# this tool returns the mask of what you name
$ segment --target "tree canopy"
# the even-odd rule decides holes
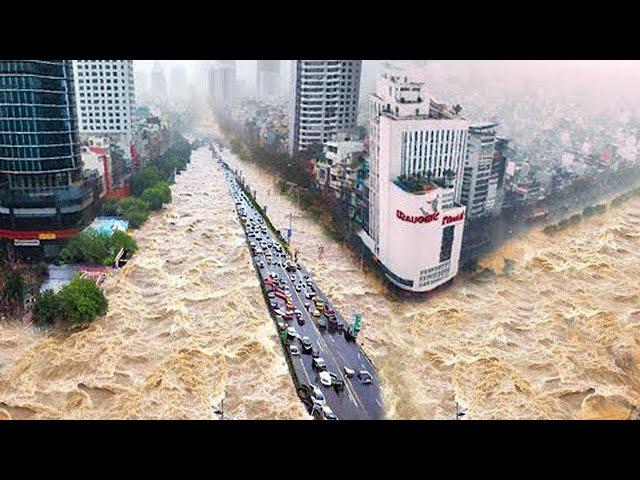
[[[91,321],[96,317],[106,314],[108,307],[108,302],[100,288],[92,280],[84,278],[77,274],[72,280],[61,289],[57,296],[61,306],[61,314],[64,319],[74,323],[87,323]]]
[[[20,304],[23,302],[25,290],[25,283],[21,276],[17,272],[11,271],[5,278],[2,294],[3,299],[7,302]]]
[[[162,208],[163,204],[171,202],[172,197],[169,185],[165,181],[161,181],[148,188],[141,194],[141,199],[149,204],[151,210],[158,210]]]
[[[130,227],[134,228],[138,228],[148,219],[150,206],[149,203],[139,198],[133,197],[128,197],[118,201],[118,215],[126,219],[129,223]]]
[[[111,235],[107,233],[89,229],[78,234],[71,238],[67,244],[60,252],[58,259],[61,264],[80,263],[97,264],[107,266],[112,265],[115,261],[115,257],[122,247],[129,256],[137,250],[137,245],[134,239],[125,232],[117,231]]]
[[[51,290],[47,290],[36,298],[36,300],[33,311],[34,321],[40,324],[44,323],[51,324],[62,315],[62,306],[59,297]]]
[[[163,178],[160,173],[160,169],[156,165],[151,165],[143,168],[131,178],[131,194],[134,196],[140,196],[144,190],[160,182]]]

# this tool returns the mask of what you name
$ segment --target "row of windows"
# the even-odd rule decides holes
[[[402,173],[407,175],[437,170],[441,173],[444,169],[451,169],[455,171],[459,170],[459,164],[466,147],[466,138],[467,132],[463,130],[435,130],[433,131],[407,131],[402,133],[401,166]]]
[[[70,116],[70,109],[65,106],[52,105],[40,106],[27,105],[19,106],[12,106],[0,105],[0,118],[5,119],[24,119],[36,117],[36,118],[53,119],[68,119]]]
[[[92,117],[94,116],[99,118],[106,117],[110,117],[108,118],[114,117],[119,119],[121,115],[120,114],[120,109],[116,107],[115,110],[111,108],[107,108],[92,110],[85,112],[83,108],[80,116],[83,118]],[[126,112],[123,108],[122,115],[124,117],[126,117]]]
[[[99,111],[109,111],[114,109],[119,111],[121,106],[118,101],[114,101],[110,100],[106,101],[103,100],[101,103],[95,102],[91,104],[82,105],[80,108],[81,111],[89,110],[90,111],[94,110]],[[128,109],[128,105],[122,103],[122,110],[124,111]]]
[[[131,62],[126,60],[125,61],[121,60],[76,60],[76,65],[78,68],[93,69],[103,69],[101,68],[109,69],[113,68],[115,69],[123,65],[123,62]]]
[[[64,159],[56,159],[24,160],[10,160],[0,159],[0,171],[23,172],[37,172],[46,171],[61,170],[73,168],[73,158],[66,158]]]
[[[79,145],[44,146],[25,147],[7,146],[0,146],[0,158],[9,159],[39,159],[53,157],[60,157],[69,156],[80,152]]]
[[[443,270],[448,270],[450,266],[450,261],[445,261],[447,262],[439,263],[438,265],[425,269],[420,272],[420,278],[425,277],[431,274],[433,274],[439,272]]]
[[[65,105],[68,102],[66,92],[54,92],[56,93],[30,90],[0,90],[0,104],[42,104]]]
[[[100,125],[106,125],[107,123],[112,124],[119,126],[121,125],[120,119],[116,119],[115,123],[113,119],[109,119],[108,122],[104,119],[96,119],[94,120],[93,118],[85,119],[83,117],[82,128],[86,128],[87,124],[92,124],[94,123]],[[124,122],[125,127],[126,126],[126,122]]]
[[[114,125],[96,124],[88,124],[90,125],[85,124],[82,129],[83,131],[90,132],[100,132],[104,131],[115,132],[122,132],[127,131],[126,125],[123,127],[119,124]]]
[[[437,282],[448,276],[450,272],[450,261],[446,261],[434,267],[421,271],[419,281],[419,287],[423,287]]]
[[[112,90],[112,83],[110,79],[106,79],[105,81],[100,80],[99,82],[92,82],[100,85],[100,89],[103,90],[105,89],[104,85],[106,85],[106,90]],[[91,85],[79,84],[78,89],[81,93],[86,89],[89,94],[96,90],[96,85]],[[118,85],[114,80],[113,85],[113,90],[118,90]],[[118,84],[122,87],[122,91],[126,89],[126,85]]]
[[[91,85],[91,89],[98,89],[98,85],[101,90],[105,90],[104,89],[105,80],[101,78],[100,79],[96,78],[89,81],[85,81],[84,84],[87,88],[88,91],[89,89],[89,84]],[[125,90],[125,86],[121,84],[122,90]],[[117,86],[113,88],[117,90]]]
[[[27,76],[2,76],[0,73],[0,90],[35,90],[58,91],[62,92],[66,91],[67,80],[63,79],[55,79]]]
[[[23,61],[0,61],[0,74],[28,74],[49,76],[60,77],[64,77],[68,76],[69,61]]]
[[[5,146],[29,146],[52,145],[69,144],[69,137],[68,133],[32,134],[34,133],[2,133],[0,130],[0,145]]]
[[[48,132],[66,132],[73,129],[75,127],[75,123],[69,119],[52,120],[44,119],[0,119],[0,132],[27,132],[31,133]]]
[[[92,76],[90,77],[97,77],[99,73],[95,72],[91,72],[90,76],[88,72],[86,74],[87,77]],[[78,78],[81,79],[85,77],[85,73],[80,70],[78,73]],[[111,72],[106,72],[102,73],[101,71],[100,76],[104,75],[106,77],[111,77]],[[114,70],[113,75],[114,79],[119,75]],[[121,73],[121,77],[125,77],[125,73],[123,70]],[[110,81],[110,79],[107,80]]]

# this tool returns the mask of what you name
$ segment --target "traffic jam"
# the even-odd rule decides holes
[[[317,419],[331,420],[344,419],[382,419],[382,407],[376,373],[371,363],[355,341],[357,333],[352,324],[346,324],[319,290],[307,270],[291,259],[276,235],[249,201],[229,170],[225,167],[224,172],[239,217],[244,228],[254,264],[261,280],[268,304],[300,384],[298,394],[312,416]]]

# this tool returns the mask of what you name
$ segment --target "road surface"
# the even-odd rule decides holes
[[[313,290],[321,301],[335,312],[338,323],[346,324],[343,317],[335,309],[327,297],[320,291],[311,278],[311,274],[302,266],[293,273],[285,269],[286,263],[290,258],[282,247],[276,247],[282,241],[269,227],[239,186],[232,172],[224,164],[223,169],[238,214],[245,229],[249,246],[252,251],[252,260],[260,279],[268,290],[275,288],[270,297],[265,297],[269,309],[276,314],[287,312],[286,298],[290,299],[294,310],[298,310],[302,319],[298,320],[295,315],[289,320],[284,321],[287,327],[293,327],[297,333],[295,338],[287,336],[287,353],[299,382],[312,388],[316,386],[320,389],[326,402],[338,419],[383,419],[383,410],[378,377],[374,367],[357,342],[346,338],[343,329],[317,326],[322,317],[328,326],[328,320],[324,313],[315,318],[310,312],[314,310],[314,301],[306,297]],[[312,365],[313,358],[311,352],[305,353],[300,340],[307,336],[319,355],[325,361],[328,371],[338,376],[344,383],[344,389],[321,385],[319,373]],[[359,371],[367,371],[371,377],[371,383],[363,383],[358,376]],[[271,287],[272,275],[284,280],[282,287]],[[357,373],[349,378],[344,373],[345,366]],[[297,346],[299,354],[291,354],[290,346]],[[276,289],[284,298],[274,296]],[[305,279],[311,279],[309,287]],[[309,410],[310,404],[306,403]]]

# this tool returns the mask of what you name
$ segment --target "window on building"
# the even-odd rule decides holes
[[[451,225],[443,229],[441,249],[440,256],[440,262],[447,261],[451,259],[452,249],[454,236],[455,226]]]

